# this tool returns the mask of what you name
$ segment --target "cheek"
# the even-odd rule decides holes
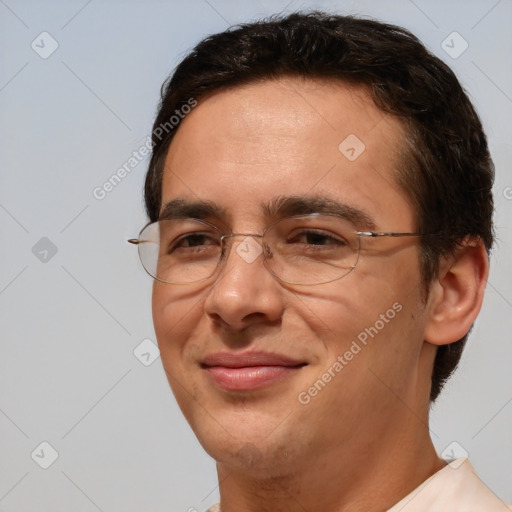
[[[175,356],[182,352],[190,335],[197,326],[201,315],[203,301],[201,295],[190,291],[177,290],[166,284],[155,281],[153,286],[152,303],[153,322],[157,339],[163,362],[176,365],[181,359]]]
[[[315,295],[303,296],[296,304],[300,309],[297,314],[305,321],[313,332],[325,335],[326,345],[335,350],[343,350],[344,346],[377,322],[380,328],[383,321],[395,316],[394,303],[400,300],[400,295],[396,287],[375,273],[367,273],[362,269],[357,269],[341,280],[323,288],[315,291]],[[381,320],[381,315],[385,315],[385,320]]]
[[[203,302],[196,292],[192,297],[183,296],[183,290],[172,289],[166,284],[155,282],[153,289],[152,305],[154,326],[163,368],[175,398],[185,417],[190,418],[193,411],[193,404],[190,400],[191,395],[197,399],[201,396],[201,392],[196,381],[190,378],[191,362],[199,351],[199,347],[190,341],[192,334],[196,332],[200,323]]]
[[[418,272],[413,253],[408,255],[403,261],[391,261],[391,258],[369,258],[343,279],[316,291],[315,295],[305,296],[296,303],[301,305],[297,313],[322,345],[322,364],[329,366],[340,356],[347,354],[350,370],[344,374],[350,373],[355,382],[362,375],[361,370],[369,366],[384,370],[392,368],[398,371],[401,366],[407,367],[410,360],[415,358],[422,345],[422,328],[420,319],[414,317],[421,315],[422,306]]]

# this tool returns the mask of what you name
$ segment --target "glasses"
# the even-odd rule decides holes
[[[423,233],[385,232],[364,232],[355,230],[353,224],[344,217],[316,213],[282,218],[269,224],[261,234],[226,233],[210,222],[192,218],[162,220],[149,224],[142,229],[138,239],[129,239],[130,243],[137,245],[141,262],[148,274],[156,280],[170,284],[191,284],[207,280],[214,276],[228,256],[235,237],[245,237],[235,250],[247,262],[252,262],[262,254],[264,264],[271,274],[284,283],[296,285],[316,285],[328,283],[342,278],[354,269],[359,259],[361,237],[421,237]]]

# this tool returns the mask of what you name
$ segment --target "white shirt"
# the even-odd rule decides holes
[[[471,464],[467,458],[462,457],[452,461],[446,466],[433,475],[398,503],[386,512],[509,512],[512,508],[493,494],[479,478]]]
[[[468,459],[462,457],[454,460],[429,478],[413,491],[390,509],[386,512],[510,512],[512,506],[506,504],[493,494],[478,477]],[[221,512],[220,505],[216,504],[205,512]]]

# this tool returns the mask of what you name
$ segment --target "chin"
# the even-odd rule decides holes
[[[278,421],[274,418],[266,417],[273,421],[265,421],[266,416],[260,414],[230,415],[230,418],[217,416],[218,422],[205,412],[206,418],[200,418],[207,421],[193,421],[189,422],[198,440],[206,452],[219,463],[232,470],[258,478],[282,476],[291,472],[295,464],[292,456],[292,448],[295,452],[300,443],[296,436],[292,436],[286,426],[286,422],[279,424],[282,420]],[[292,438],[294,443],[289,443]]]
[[[288,446],[268,442],[268,439],[253,440],[249,439],[233,441],[227,444],[211,442],[206,442],[203,446],[209,455],[219,464],[223,465],[231,471],[264,480],[270,478],[274,479],[280,477],[291,474],[297,465],[296,459],[292,457]]]

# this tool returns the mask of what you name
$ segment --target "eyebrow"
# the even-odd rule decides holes
[[[375,221],[368,212],[325,196],[279,196],[264,204],[262,208],[265,215],[272,219],[289,216],[317,213],[339,216],[349,220],[357,229],[374,230],[376,226]],[[182,218],[211,219],[227,219],[227,213],[225,209],[213,202],[204,200],[197,200],[191,201],[177,198],[166,203],[159,216],[159,220],[165,220]]]
[[[265,212],[268,216],[273,218],[296,215],[305,215],[313,213],[320,213],[330,215],[336,215],[346,219],[359,229],[374,230],[376,226],[375,221],[368,212],[325,196],[281,196],[264,205]]]
[[[159,216],[159,220],[167,220],[181,218],[194,218],[198,219],[217,218],[222,218],[226,216],[226,211],[215,203],[203,200],[190,201],[182,199],[175,199],[166,203],[162,209]]]

